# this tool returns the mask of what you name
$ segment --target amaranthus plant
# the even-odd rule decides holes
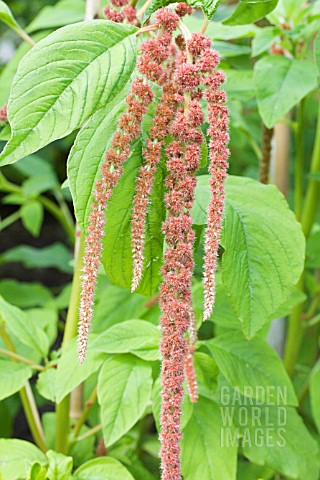
[[[108,3],[62,0],[53,6],[47,6],[24,29],[25,17],[16,19],[7,5],[0,1],[0,19],[24,42],[0,75],[0,140],[7,141],[0,156],[4,217],[0,228],[8,233],[2,260],[7,278],[0,282],[0,411],[10,422],[0,429],[0,476],[6,479],[99,479],[226,480],[292,478],[318,480],[320,469],[319,455],[320,391],[318,362],[319,288],[319,224],[320,120],[314,129],[319,82],[318,61],[319,2],[286,1],[226,2],[200,0],[183,2],[112,0]],[[8,262],[19,262],[44,284],[23,282]],[[12,422],[20,405],[29,435],[23,435]],[[18,238],[30,235],[51,241],[19,246]],[[25,231],[11,238],[21,219]]]

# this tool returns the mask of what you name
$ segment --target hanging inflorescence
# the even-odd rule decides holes
[[[202,144],[206,141],[201,128],[205,121],[209,124],[207,133],[210,138],[209,149],[210,154],[211,194],[205,238],[204,287],[204,320],[208,319],[212,312],[215,295],[215,276],[224,204],[224,185],[228,164],[228,111],[225,105],[226,95],[220,88],[224,81],[224,73],[216,69],[219,62],[218,52],[212,50],[210,38],[200,33],[189,34],[180,19],[193,11],[186,3],[179,3],[172,12],[167,8],[159,9],[155,17],[156,33],[141,45],[138,66],[139,77],[133,81],[131,91],[127,98],[127,111],[120,118],[111,148],[107,150],[101,172],[102,177],[96,184],[87,233],[82,283],[79,331],[79,353],[80,363],[84,360],[93,311],[94,293],[101,254],[105,223],[105,211],[113,191],[123,171],[123,162],[130,156],[130,147],[140,134],[142,120],[154,98],[151,87],[153,83],[161,88],[161,94],[143,150],[143,163],[137,176],[131,224],[133,267],[132,291],[136,290],[142,278],[144,267],[144,252],[146,221],[155,175],[161,159],[165,160],[167,169],[165,203],[167,215],[162,227],[166,243],[162,273],[163,280],[160,288],[161,324],[162,385],[161,428],[161,463],[163,480],[181,480],[180,457],[181,428],[180,424],[184,377],[186,378],[190,400],[196,403],[198,395],[193,356],[197,335],[196,319],[192,307],[191,285],[194,266],[193,253],[194,233],[191,214],[196,189],[196,173],[199,167]],[[112,0],[113,7],[106,7],[105,12],[107,18],[114,21],[136,23],[136,14],[125,0]],[[179,27],[183,34],[174,34]]]

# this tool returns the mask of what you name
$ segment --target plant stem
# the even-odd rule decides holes
[[[48,449],[46,445],[41,422],[37,407],[33,394],[32,390],[28,381],[26,381],[24,386],[19,392],[20,397],[23,409],[33,438],[37,446],[45,453]],[[11,340],[4,327],[5,326],[0,326],[0,334],[3,339],[6,346],[9,351],[15,354],[16,353],[15,348]],[[18,361],[16,358],[12,358],[13,363]]]
[[[62,209],[60,209],[52,200],[42,195],[38,197],[38,199],[45,209],[55,217],[64,229],[67,234],[72,245],[74,245],[75,232],[75,228],[66,217]]]
[[[15,30],[18,35],[32,47],[34,47],[36,44],[30,36],[21,28]]]
[[[77,437],[76,442],[79,442],[97,433],[102,430],[103,427],[102,424],[99,424],[97,425],[82,435]]]
[[[304,164],[303,136],[303,130],[304,126],[303,123],[304,103],[303,99],[298,106],[297,119],[297,127],[295,136],[296,140],[296,151],[295,174],[295,209],[296,217],[299,221],[301,220],[303,200],[303,186]]]
[[[75,253],[76,263],[72,285],[70,302],[66,322],[64,335],[62,343],[62,349],[72,338],[76,337],[79,314],[79,309],[81,286],[81,274],[83,263],[83,256],[84,252],[85,238],[83,234],[80,234],[77,239]],[[69,427],[70,395],[67,395],[56,407],[57,422],[56,439],[56,450],[61,453],[67,453],[69,447],[68,443]]]
[[[20,219],[21,215],[20,210],[18,210],[5,218],[5,219],[1,221],[0,226],[0,231],[1,231],[8,227],[15,222]]]
[[[293,374],[295,365],[298,357],[304,333],[301,321],[304,305],[300,303],[293,311],[289,318],[284,364],[290,376]],[[318,205],[318,201],[320,190],[320,182],[311,176],[310,176],[308,184],[306,198],[302,214],[302,229],[307,239],[308,237],[316,217]],[[320,104],[319,104],[317,128],[315,138],[310,170],[310,174],[320,173]],[[304,291],[304,275],[302,275],[297,287],[302,291]]]
[[[144,14],[148,7],[151,3],[152,0],[147,0],[141,8],[137,13],[137,18],[142,18],[143,14]]]
[[[306,198],[303,211],[302,220],[302,229],[307,239],[309,235],[317,214],[318,204],[320,189],[320,184],[319,180],[312,177],[313,174],[320,174],[320,104],[319,102],[318,117],[317,126],[314,145],[312,157],[310,170],[310,174],[307,191]]]
[[[269,184],[270,169],[271,153],[272,147],[271,145],[273,136],[274,128],[268,129],[263,123],[262,128],[262,145],[261,154],[259,158],[260,162],[259,163],[259,179],[261,183],[265,184]]]
[[[95,387],[86,403],[86,406],[77,422],[76,423],[74,427],[73,433],[74,437],[78,437],[78,435],[82,426],[86,420],[92,406],[95,402],[97,397],[97,387]]]
[[[201,33],[204,34],[208,26],[209,22],[207,15],[205,13],[204,18],[204,19],[201,29]]]
[[[4,355],[16,360],[19,362],[24,363],[27,365],[28,365],[34,369],[39,371],[43,371],[46,370],[44,366],[36,364],[30,360],[15,353],[11,351],[0,348],[0,355]]]

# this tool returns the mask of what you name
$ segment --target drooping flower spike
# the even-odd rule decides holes
[[[133,268],[132,291],[136,290],[142,277],[144,260],[145,236],[147,209],[157,167],[160,161],[164,138],[168,135],[170,124],[177,106],[175,95],[178,91],[170,76],[170,69],[166,68],[169,57],[175,55],[175,48],[172,49],[172,28],[177,26],[179,16],[173,13],[168,14],[167,9],[160,9],[156,16],[156,23],[160,28],[156,39],[149,39],[141,46],[142,56],[138,63],[139,72],[145,75],[147,79],[161,86],[163,92],[156,110],[150,131],[150,137],[146,142],[146,147],[143,153],[145,163],[140,169],[136,184],[136,190],[133,204],[131,236],[132,240]]]
[[[113,135],[112,146],[105,154],[105,161],[102,166],[102,178],[97,181],[94,193],[94,200],[91,206],[91,212],[89,218],[89,224],[87,232],[82,280],[82,286],[79,317],[78,340],[78,350],[80,363],[84,362],[92,319],[94,302],[94,296],[102,250],[102,239],[104,235],[105,219],[105,211],[114,188],[117,184],[123,170],[122,164],[130,154],[130,144],[139,136],[141,122],[149,104],[153,101],[153,94],[150,86],[140,79],[135,79],[132,84],[131,91],[126,100],[128,111],[121,116],[118,125],[118,131]]]

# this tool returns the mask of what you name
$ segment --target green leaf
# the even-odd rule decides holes
[[[53,297],[50,291],[41,284],[33,283],[24,283],[11,279],[8,279],[0,281],[0,293],[8,303],[12,304],[21,308],[28,308],[40,306],[45,306],[53,303]]]
[[[25,204],[21,207],[20,214],[21,212],[21,218],[23,225],[34,237],[38,237],[42,226],[43,220],[43,205],[36,201],[32,201],[34,202],[29,202]]]
[[[182,473],[185,480],[203,479],[208,480],[234,480],[236,477],[237,451],[237,447],[222,448],[220,437],[223,424],[219,408],[213,401],[200,397],[198,402],[194,406],[193,413],[188,423],[183,432],[182,447]]]
[[[14,439],[0,439],[0,475],[3,479],[18,480],[22,478],[26,478],[31,466],[34,462],[38,462],[42,465],[46,465],[46,456],[34,445],[26,441]]]
[[[89,348],[84,362],[81,366],[78,360],[77,343],[77,339],[72,339],[63,349],[62,354],[58,362],[55,387],[56,401],[58,403],[77,386],[99,369],[106,357],[104,353],[94,351],[90,349],[90,342],[94,341],[95,336],[91,335],[89,343]]]
[[[319,461],[319,449],[317,444],[305,426],[301,418],[293,408],[287,407],[279,407],[271,405],[262,406],[258,405],[245,405],[247,422],[244,426],[240,414],[236,414],[236,418],[239,422],[237,432],[244,434],[242,442],[243,448],[243,454],[252,462],[261,465],[267,465],[288,478],[292,478],[302,480],[306,479],[311,480],[318,480],[319,470],[320,466]],[[254,420],[259,417],[259,426]]]
[[[9,262],[20,262],[27,268],[55,268],[63,272],[72,273],[73,269],[70,264],[71,256],[69,249],[63,244],[58,242],[43,248],[35,248],[28,245],[20,245],[6,251],[0,257],[2,261]]]
[[[222,261],[222,278],[235,311],[243,325],[243,332],[249,338],[255,335],[275,311],[281,305],[288,299],[292,292],[292,288],[299,280],[304,264],[305,239],[300,226],[279,190],[274,185],[264,186],[254,180],[237,177],[229,177],[226,188],[227,196],[225,211],[225,225],[221,242],[225,250]]]
[[[11,28],[16,31],[21,29],[19,25],[15,19],[9,7],[2,1],[0,1],[0,21],[4,22],[6,24]]]
[[[113,192],[107,211],[102,262],[108,277],[114,284],[127,288],[131,288],[132,274],[131,220],[131,213],[135,191],[135,180],[142,162],[142,146],[138,140],[131,156],[124,166],[124,172]],[[160,164],[156,173],[146,220],[145,251],[145,264],[143,277],[136,292],[151,297],[161,280],[160,269],[162,262],[163,237],[162,232],[162,223],[165,217],[165,213],[163,201],[164,189],[164,166]]]
[[[320,368],[317,368],[313,373],[311,376],[310,383],[310,397],[311,409],[313,418],[318,430],[319,433],[320,431]]]
[[[223,23],[227,25],[241,25],[253,23],[263,18],[269,13],[274,10],[277,5],[278,0],[240,0],[240,1],[236,8],[230,17],[227,18]]]
[[[108,457],[106,458],[99,458],[88,461],[75,471],[74,476],[74,480],[134,480],[132,476],[124,466],[120,462],[113,458]]]
[[[8,116],[12,129],[12,137],[0,157],[1,165],[15,162],[55,140],[63,137],[82,125],[96,110],[104,106],[117,96],[127,82],[134,68],[136,59],[135,36],[136,28],[130,25],[121,25],[102,20],[96,20],[67,26],[56,31],[41,41],[27,53],[20,63],[11,90],[8,107]],[[50,69],[46,66],[50,63]]]
[[[9,360],[4,360],[0,359],[0,400],[1,400],[12,395],[18,391],[23,387],[25,383],[32,375],[32,369],[24,364],[19,363],[15,363]]]
[[[282,400],[284,405],[288,405],[297,406],[298,402],[292,384],[286,372],[282,362],[275,351],[265,342],[258,338],[250,340],[245,339],[240,333],[234,331],[205,342],[219,368],[230,384],[239,392],[249,398],[253,398],[262,403],[268,401],[276,403]],[[279,388],[284,392],[283,398],[278,395]],[[264,398],[268,392],[268,399]]]
[[[32,465],[31,469],[27,478],[27,480],[46,480],[47,478],[47,468],[46,466],[42,466],[37,462]]]
[[[303,268],[305,241],[301,228],[280,192],[273,186],[264,186],[254,180],[241,177],[229,176],[226,182],[226,200],[221,244],[225,249],[222,260],[222,278],[234,310],[236,314],[242,323],[244,333],[248,337],[253,337],[272,316],[289,298],[292,294],[292,288],[298,281]],[[210,197],[209,176],[201,176],[197,178],[196,197],[192,213],[194,224],[204,224],[206,220],[206,212]]]
[[[203,12],[208,18],[210,20],[214,15],[221,0],[186,0],[186,3],[190,5],[197,10],[201,8]],[[160,8],[167,6],[176,2],[173,0],[152,0],[150,4],[146,10],[143,17],[142,24],[144,24],[150,17],[150,16]]]
[[[319,268],[320,266],[320,253],[319,249],[320,237],[320,230],[319,225],[317,225],[317,229],[314,229],[307,239],[306,250],[306,267],[311,268]]]
[[[0,296],[0,317],[5,323],[6,327],[10,333],[17,337],[22,343],[30,347],[41,354],[42,357],[46,357],[48,352],[49,346],[48,338],[44,332],[32,322],[27,314],[18,308],[8,303]]]
[[[130,430],[143,414],[151,397],[152,381],[152,373],[151,366],[146,362],[134,356],[127,354],[112,357],[106,360],[101,369],[98,382],[98,398],[101,409],[101,418],[103,426],[103,432],[105,444],[109,447]]]
[[[217,9],[220,2],[220,0],[187,0],[187,3],[196,9],[201,8],[204,13],[208,18],[209,20],[212,19]]]
[[[145,307],[146,302],[146,298],[137,294],[133,295],[129,290],[110,284],[101,289],[97,288],[96,303],[94,313],[94,318],[92,331],[95,333],[103,332],[113,325],[131,319],[142,318],[142,315],[148,311],[148,307]]]
[[[259,30],[254,38],[252,42],[252,57],[257,56],[266,51],[270,48],[275,41],[277,37],[281,34],[281,29],[274,27],[266,27]]]
[[[217,40],[213,42],[213,48],[217,50],[219,53],[221,57],[225,57],[225,58],[245,55],[249,54],[251,50],[249,46],[245,45],[240,45],[238,44],[221,41]]]
[[[129,320],[114,325],[96,339],[94,343],[92,343],[91,347],[95,352],[116,353],[131,353],[145,360],[152,361],[159,360],[160,358],[159,348],[160,336],[160,330],[151,323],[141,320]]]
[[[36,387],[37,390],[41,396],[55,403],[56,397],[56,391],[55,387],[56,383],[56,368],[48,368],[48,369],[40,373],[37,380]]]
[[[207,28],[206,33],[208,36],[214,40],[234,40],[240,38],[251,37],[255,35],[259,28],[252,24],[248,25],[231,26],[225,25],[219,22],[215,21],[210,21]],[[184,22],[188,27],[192,31],[200,31],[203,24],[203,20],[195,15],[184,17]]]
[[[317,69],[311,61],[296,59],[292,59],[279,55],[267,55],[261,59],[255,64],[254,71],[254,78],[259,112],[265,125],[269,128],[273,127],[280,119],[284,115],[309,93],[317,87],[318,83],[318,74]]]
[[[68,457],[60,453],[58,453],[50,449],[46,454],[49,461],[49,466],[47,474],[48,480],[70,480],[74,477],[71,476],[73,465],[73,461],[72,457]]]
[[[29,25],[26,30],[29,34],[38,30],[56,28],[75,23],[80,22],[84,19],[85,13],[85,2],[82,0],[75,2],[72,0],[61,0],[53,6],[45,6]]]

